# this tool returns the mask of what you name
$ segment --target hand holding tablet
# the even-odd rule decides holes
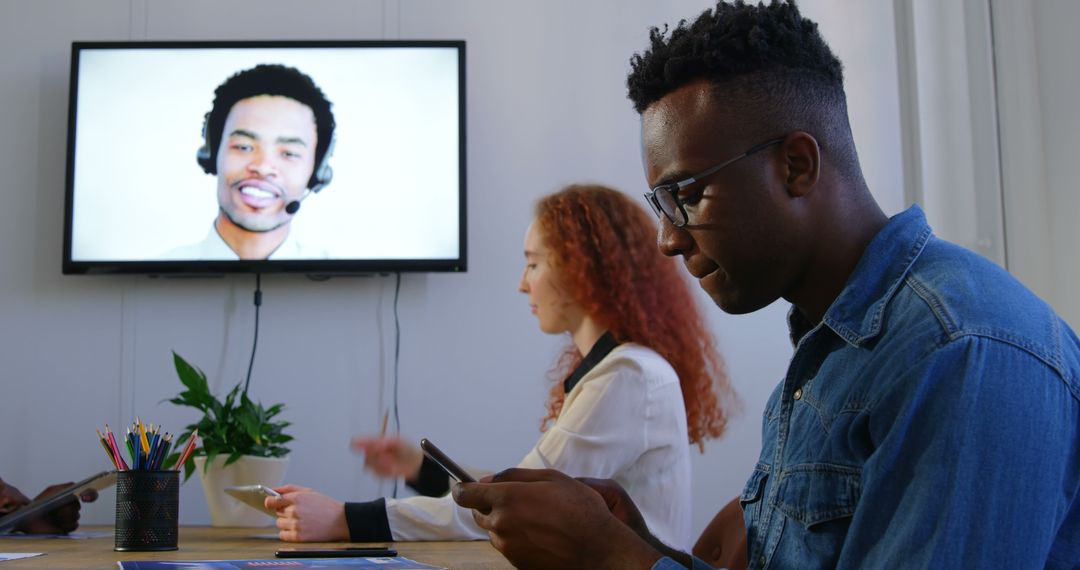
[[[78,500],[80,495],[87,493],[87,497],[92,495],[96,497],[96,492],[115,484],[117,474],[113,471],[106,471],[94,475],[77,483],[71,484],[45,496],[40,496],[27,505],[0,518],[0,532],[6,532],[35,518],[60,508],[67,502],[73,500]],[[74,529],[59,529],[64,532],[69,532]]]

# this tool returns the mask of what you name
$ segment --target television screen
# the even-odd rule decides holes
[[[462,271],[466,268],[465,191],[464,41],[294,41],[284,42],[74,42],[72,52],[63,273],[205,273],[295,271],[320,274],[401,271]]]

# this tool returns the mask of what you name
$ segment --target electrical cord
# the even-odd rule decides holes
[[[257,347],[259,327],[259,311],[262,303],[261,280],[261,274],[256,272],[256,288],[254,294],[255,315],[254,338],[253,346],[250,359],[243,393],[247,394],[250,381]]]
[[[401,272],[396,272],[396,278],[393,308],[395,327],[394,365],[393,386],[393,411],[395,431],[395,435],[400,437],[401,430],[398,398],[400,351],[400,341],[401,329],[398,308],[399,304],[401,281]],[[256,288],[254,294],[255,316],[254,337],[252,350],[244,388],[244,395],[248,392],[258,341],[260,307],[262,303],[261,280],[261,274],[256,272]],[[398,482],[395,478],[392,494],[392,498],[397,498],[398,490]]]
[[[401,280],[401,273],[396,271],[396,281],[393,308],[395,328],[394,368],[393,383],[393,396],[392,394],[395,434],[400,439],[400,422],[398,402],[399,370],[400,344],[400,324],[398,310],[398,303],[400,294]],[[393,498],[397,498],[398,488],[398,479],[395,477],[392,495]]]

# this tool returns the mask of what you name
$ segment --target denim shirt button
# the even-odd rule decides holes
[[[759,559],[759,565],[762,567],[764,567],[766,562],[766,560],[764,556],[761,556]]]
[[[797,401],[801,400],[802,394],[802,389],[800,388],[794,391],[793,395],[793,399]]]

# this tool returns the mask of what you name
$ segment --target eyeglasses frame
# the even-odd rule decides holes
[[[678,194],[681,189],[711,176],[722,169],[740,160],[776,144],[782,143],[786,138],[776,138],[753,146],[742,153],[719,164],[686,179],[671,183],[658,185],[643,195],[658,217],[662,216],[667,218],[675,227],[682,228],[688,224],[689,218],[684,205]],[[682,215],[683,221],[680,222],[666,212],[660,204],[655,194],[661,191],[665,191],[669,193]]]

